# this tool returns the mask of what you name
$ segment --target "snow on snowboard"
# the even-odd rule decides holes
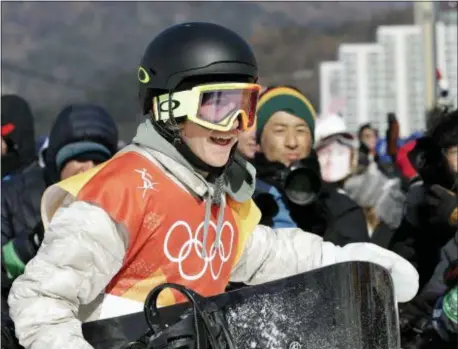
[[[385,269],[377,265],[364,262],[347,262],[326,267],[268,283],[240,289],[209,298],[223,314],[237,349],[400,349],[398,318],[391,277]],[[149,330],[143,312],[120,317],[85,323],[83,327],[84,337],[97,349],[120,349],[128,343],[136,340]],[[190,305],[187,303],[161,308],[160,313],[167,325],[173,325]]]

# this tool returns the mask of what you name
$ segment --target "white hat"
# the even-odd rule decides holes
[[[337,138],[340,140],[345,140],[344,144],[354,147],[354,136],[348,132],[344,119],[336,114],[331,114],[326,116],[321,117],[316,119],[315,134],[315,143],[317,148],[321,147],[329,142],[329,140]]]

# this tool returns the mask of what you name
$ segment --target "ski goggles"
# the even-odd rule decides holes
[[[256,84],[246,83],[220,83],[195,86],[190,90],[176,92],[171,95],[167,94],[153,98],[153,118],[157,121],[165,121],[171,118],[180,118],[185,117],[189,120],[203,127],[214,130],[224,132],[232,129],[235,121],[239,121],[239,129],[243,131],[248,129],[254,125],[256,116],[256,108],[261,86]]]

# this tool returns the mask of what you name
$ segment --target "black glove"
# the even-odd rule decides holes
[[[428,206],[430,215],[429,220],[432,223],[443,223],[448,224],[453,227],[458,227],[458,206],[456,194],[450,191],[439,185],[435,184],[428,188],[427,192],[426,199]]]

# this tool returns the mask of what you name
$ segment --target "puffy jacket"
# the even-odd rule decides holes
[[[122,268],[128,246],[135,243],[126,232],[125,225],[116,223],[102,208],[86,201],[80,201],[54,184],[44,195],[42,216],[46,229],[44,240],[38,253],[27,266],[25,272],[14,282],[8,301],[19,341],[26,349],[88,349],[92,347],[82,338],[81,321],[88,321],[102,318],[106,299],[105,288]],[[341,248],[324,241],[318,236],[295,229],[273,230],[265,226],[257,226],[244,240],[239,242],[243,247],[236,263],[232,268],[231,281],[257,284],[327,265],[350,260],[366,260],[381,264],[391,271],[399,301],[406,301],[412,298],[416,291],[416,272],[412,266],[396,255],[370,244],[354,244]],[[211,197],[213,192],[209,184],[193,170],[189,164],[174,147],[160,136],[149,120],[139,127],[134,144],[122,150],[136,152],[150,161],[178,186],[200,200]],[[236,202],[243,203],[250,199],[253,192],[254,169],[241,159],[236,159],[226,172],[225,196]],[[126,300],[106,310],[113,316],[140,311],[144,308],[141,302]],[[145,188],[132,177],[133,181],[125,181],[125,188],[132,184],[134,189]],[[62,203],[56,212],[52,205],[59,197]],[[157,224],[156,217],[154,222],[144,222],[139,224]]]
[[[2,186],[1,209],[1,233],[2,255],[2,297],[7,297],[12,281],[22,272],[25,265],[34,255],[36,251],[29,239],[29,235],[41,220],[40,211],[40,204],[41,198],[47,186],[43,168],[36,166],[16,176]]]
[[[103,144],[114,154],[117,149],[117,129],[115,123],[107,113],[98,106],[84,105],[67,106],[59,114],[51,131],[46,160],[46,168],[41,168],[36,164],[12,179],[2,183],[1,212],[2,274],[2,291],[6,293],[9,287],[7,280],[13,279],[22,271],[24,266],[36,251],[36,247],[32,249],[28,238],[33,229],[41,224],[40,209],[40,202],[45,189],[59,179],[59,172],[56,166],[56,156],[61,149],[68,144],[76,142],[89,140]],[[5,278],[5,273],[10,274],[8,278]],[[11,260],[4,260],[9,256]]]
[[[44,170],[38,166],[34,166],[21,174],[16,176],[10,181],[2,184],[1,211],[1,242],[2,246],[9,241],[24,232],[26,234],[32,230],[41,219],[40,214],[40,204],[41,198],[45,190],[50,183],[47,183]]]

